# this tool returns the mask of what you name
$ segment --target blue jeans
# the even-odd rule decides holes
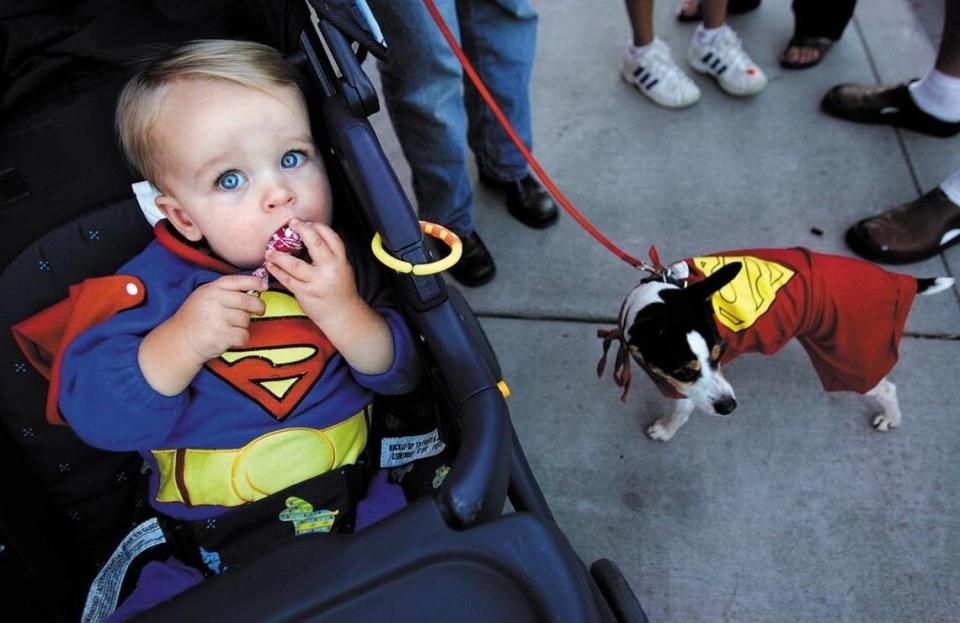
[[[462,236],[474,232],[474,198],[467,168],[467,144],[473,150],[480,173],[500,181],[515,181],[527,175],[528,165],[471,84],[466,84],[461,66],[420,0],[367,0],[385,35],[389,49],[389,61],[379,63],[386,105],[404,153],[413,171],[413,186],[421,218],[447,226]],[[537,15],[528,0],[435,0],[435,3],[480,76],[528,148],[532,148],[532,138],[529,85],[536,42]]]

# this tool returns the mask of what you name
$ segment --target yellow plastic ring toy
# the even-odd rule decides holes
[[[450,253],[445,257],[437,261],[423,264],[413,264],[396,258],[388,254],[383,247],[382,239],[379,233],[374,234],[371,246],[374,256],[386,266],[400,273],[411,273],[417,276],[431,275],[442,272],[455,265],[462,255],[462,243],[458,236],[446,228],[436,224],[424,221],[419,221],[422,233],[439,239],[450,248]]]

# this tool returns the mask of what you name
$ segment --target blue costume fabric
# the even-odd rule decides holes
[[[145,380],[138,363],[138,350],[144,335],[172,316],[197,287],[237,270],[180,241],[160,224],[156,240],[118,272],[139,277],[147,293],[143,305],[122,312],[80,335],[69,345],[63,360],[59,406],[65,419],[81,438],[92,445],[110,450],[139,452],[151,466],[150,501],[155,510],[177,519],[196,520],[215,516],[242,502],[252,501],[295,482],[304,465],[316,460],[316,444],[340,449],[334,435],[323,432],[348,420],[364,420],[373,393],[402,394],[414,390],[421,371],[410,333],[400,314],[389,306],[386,290],[380,287],[379,274],[364,262],[352,262],[360,293],[387,322],[393,336],[394,360],[389,370],[373,377],[352,369],[311,320],[294,312],[300,308],[288,293],[273,291],[266,294],[268,314],[251,320],[251,343],[207,363],[184,392],[171,398],[155,392]],[[210,457],[232,460],[233,469],[246,459],[266,461],[267,480],[281,478],[281,483],[256,486],[264,471],[222,475],[227,503],[203,503],[218,497],[202,494],[198,504],[182,486],[191,475],[180,462],[186,451],[211,471]],[[317,474],[352,461],[355,457],[336,456],[332,464],[312,466]],[[361,439],[349,440],[361,450],[367,430],[363,423]],[[257,457],[251,457],[254,440],[259,441]],[[288,438],[297,440],[294,444],[277,443]],[[243,491],[241,480],[252,489]]]

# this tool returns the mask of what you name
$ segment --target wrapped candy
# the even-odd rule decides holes
[[[288,226],[284,225],[272,234],[266,248],[275,250],[282,253],[295,254],[299,253],[303,248],[303,243],[299,235]],[[268,277],[268,271],[266,265],[266,261],[252,273],[252,275],[264,279]]]

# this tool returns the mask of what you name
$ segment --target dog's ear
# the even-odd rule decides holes
[[[725,265],[705,279],[688,287],[682,291],[684,296],[691,300],[706,300],[714,293],[721,289],[736,277],[742,268],[741,262],[732,262],[729,264]]]

